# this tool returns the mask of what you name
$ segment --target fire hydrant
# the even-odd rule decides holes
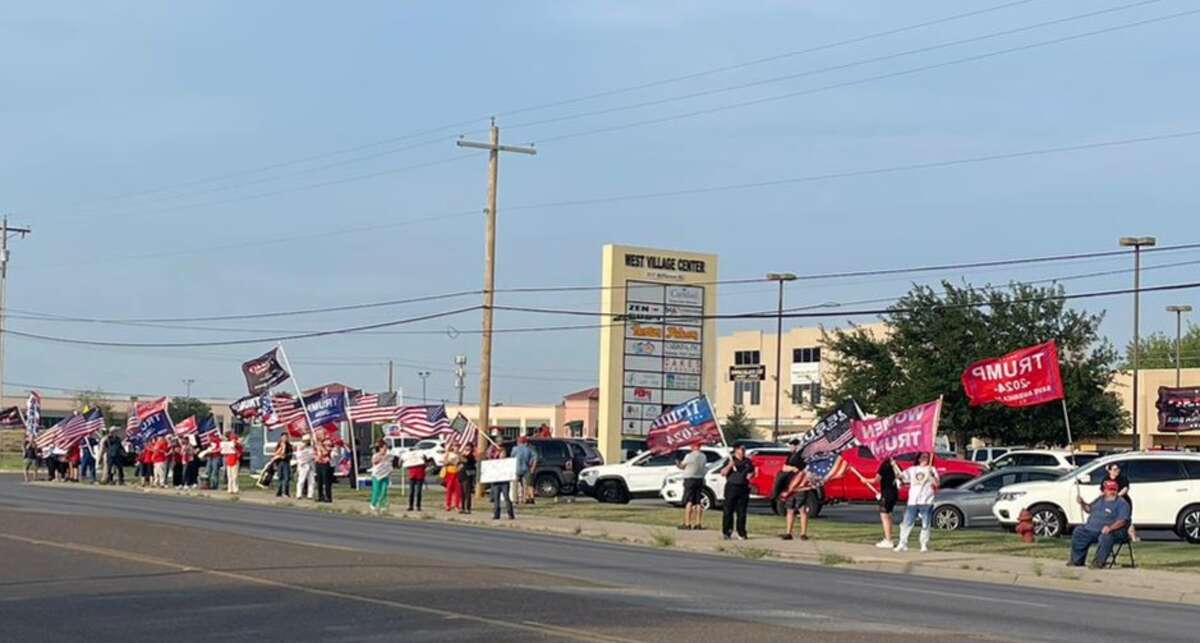
[[[1025,508],[1019,515],[1017,524],[1015,529],[1016,533],[1020,535],[1024,543],[1034,543],[1033,518],[1031,512]]]

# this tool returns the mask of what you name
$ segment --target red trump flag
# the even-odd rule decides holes
[[[940,416],[942,400],[940,399],[921,404],[886,417],[852,421],[851,429],[859,442],[870,449],[874,457],[880,460],[910,453],[932,452]]]
[[[970,364],[962,374],[963,387],[971,405],[979,405],[994,402],[1010,407],[1023,407],[1036,405],[1060,399],[1064,396],[1056,343],[1052,340],[1038,345],[1017,350],[1000,357],[981,360]]]

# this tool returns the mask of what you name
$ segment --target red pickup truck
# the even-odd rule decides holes
[[[875,494],[851,472],[847,471],[845,475],[826,484],[823,488],[819,499],[814,499],[809,507],[809,516],[816,517],[824,505],[845,502],[875,502]],[[751,478],[752,494],[771,498],[776,476],[786,461],[788,455],[787,451],[765,450],[751,454],[751,459],[755,466],[755,475]],[[933,463],[941,478],[941,488],[954,488],[983,473],[984,468],[981,464],[937,453]],[[879,467],[879,461],[873,457],[868,449],[862,446],[846,450],[842,456],[847,463],[869,480],[874,476]],[[902,470],[912,466],[916,459],[916,453],[896,458],[896,462]],[[907,501],[907,487],[900,487],[900,501]],[[782,513],[779,501],[773,499],[772,508],[778,513]]]

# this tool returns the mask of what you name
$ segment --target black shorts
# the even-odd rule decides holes
[[[683,499],[684,504],[700,504],[703,496],[704,482],[704,478],[683,478]]]
[[[809,501],[810,495],[815,494],[815,490],[801,490],[788,497],[785,506],[786,509],[799,511],[807,508]]]
[[[898,500],[898,491],[894,488],[890,490],[882,490],[878,503],[879,513],[892,513]]]

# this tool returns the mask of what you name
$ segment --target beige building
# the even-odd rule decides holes
[[[717,380],[714,399],[714,411],[722,418],[739,404],[756,425],[756,437],[769,438],[773,427],[775,407],[775,378],[780,369],[776,362],[776,334],[759,331],[741,331],[719,337],[717,343]],[[830,372],[829,354],[822,345],[822,330],[818,327],[796,327],[785,331],[781,351],[783,368],[780,384],[780,435],[808,431],[818,419],[815,407],[822,405],[824,391],[828,388]],[[764,380],[733,381],[731,371],[753,371],[754,364],[764,367]],[[883,333],[887,327],[882,324],[869,324],[862,326],[874,333]]]
[[[1175,387],[1176,371],[1172,369],[1141,369],[1139,373],[1138,388],[1140,392],[1138,415],[1138,426],[1142,448],[1163,447],[1174,447],[1178,436],[1174,433],[1165,433],[1158,431],[1158,421],[1156,404],[1159,386]],[[1118,372],[1111,389],[1121,398],[1126,410],[1132,415],[1132,372]],[[1181,371],[1181,386],[1200,386],[1200,368],[1188,368]],[[1097,443],[1101,447],[1114,447],[1125,448],[1131,445],[1131,435],[1127,431],[1123,436]],[[1193,448],[1200,448],[1200,432],[1178,434],[1179,443],[1183,446]]]

